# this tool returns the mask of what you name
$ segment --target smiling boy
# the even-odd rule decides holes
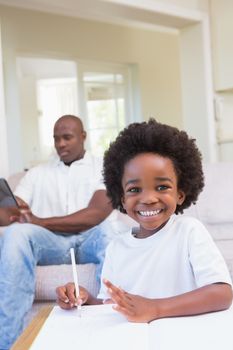
[[[114,207],[125,213],[138,222],[139,226],[108,245],[102,273],[103,281],[98,297],[94,297],[82,287],[80,297],[77,301],[74,296],[74,287],[73,283],[57,288],[58,300],[60,306],[65,309],[70,309],[76,303],[99,304],[108,299],[115,304],[114,309],[123,314],[129,321],[140,322],[149,322],[158,318],[199,314],[226,309],[231,305],[232,299],[231,279],[224,260],[204,226],[197,220],[193,218],[174,214],[182,213],[184,209],[195,203],[204,185],[200,153],[193,140],[183,131],[157,122],[152,119],[147,122],[132,124],[122,131],[106,153],[104,161],[104,177],[108,195]]]

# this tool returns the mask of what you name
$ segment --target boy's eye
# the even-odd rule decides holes
[[[166,185],[161,185],[157,186],[157,188],[158,191],[163,191],[168,189],[169,187]]]
[[[141,190],[137,187],[133,187],[131,188],[130,188],[126,191],[132,193],[137,193]]]

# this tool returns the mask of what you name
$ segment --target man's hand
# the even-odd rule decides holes
[[[29,208],[28,204],[23,200],[19,197],[17,196],[15,196],[18,206],[24,208],[22,207],[27,208]]]
[[[7,226],[12,223],[14,222],[25,223],[31,223],[35,224],[40,225],[40,218],[39,218],[32,214],[32,213],[29,207],[25,204],[24,206],[24,204],[19,207],[10,207],[0,208],[0,226]]]
[[[30,223],[34,224],[39,225],[40,219],[32,213],[30,208],[28,207],[23,206],[21,207],[20,208],[20,216],[18,221],[21,223]]]
[[[41,219],[34,215],[31,210],[27,203],[22,200],[21,198],[17,197],[16,198],[18,204],[18,208],[13,208],[17,210],[11,210],[11,214],[8,220],[8,224],[12,223],[13,222],[26,223],[30,223],[38,225],[40,225],[40,221]],[[2,218],[3,214],[0,213],[0,219]],[[12,208],[3,208],[6,209],[8,210],[9,213],[9,209],[14,209]],[[0,220],[0,224],[1,226],[1,222]]]
[[[20,212],[20,216],[18,220],[17,221],[21,223],[30,223],[35,224],[40,226],[40,221],[41,219],[33,214],[28,204],[20,198],[18,197],[16,197],[17,202],[19,206]]]
[[[5,208],[0,208],[0,226],[7,226],[12,223],[16,221],[19,221],[20,216],[20,212],[19,208],[15,207],[7,207]]]
[[[69,310],[78,305],[81,305],[87,302],[89,294],[87,290],[83,287],[79,287],[79,296],[77,299],[75,296],[75,287],[74,283],[67,283],[66,285],[62,286],[56,288],[57,300],[58,305],[63,309]]]
[[[150,310],[151,310],[152,299],[150,299],[128,293],[112,284],[109,280],[104,279],[103,281],[107,288],[109,293],[112,300],[116,305],[113,306],[114,309],[124,315],[129,321],[134,322],[150,322],[152,319]],[[153,307],[154,309],[154,304]]]

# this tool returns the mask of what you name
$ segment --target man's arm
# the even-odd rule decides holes
[[[70,233],[81,232],[89,229],[102,222],[113,210],[109,199],[106,194],[106,190],[99,190],[94,193],[87,207],[72,214],[66,216],[45,218],[41,218],[37,217],[30,212],[26,210],[21,216],[22,220],[44,227],[52,231]]]

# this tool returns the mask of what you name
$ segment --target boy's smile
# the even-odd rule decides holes
[[[137,236],[143,238],[153,234],[165,225],[171,215],[175,212],[177,204],[182,204],[185,198],[185,196],[183,192],[177,188],[177,177],[173,163],[171,159],[163,157],[157,154],[149,153],[142,153],[129,160],[125,165],[122,181],[123,193],[122,204],[128,215],[138,222],[140,225],[140,230]]]

